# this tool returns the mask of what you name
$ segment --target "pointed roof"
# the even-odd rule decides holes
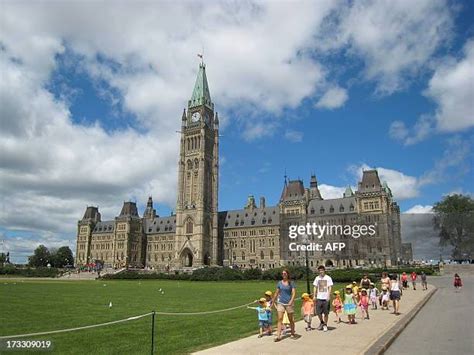
[[[191,98],[188,103],[188,108],[191,108],[203,105],[205,105],[212,109],[213,109],[213,104],[211,100],[209,88],[205,68],[205,63],[200,63],[197,77]]]
[[[347,187],[343,195],[344,197],[345,198],[354,196],[354,194],[350,186],[347,186]]]

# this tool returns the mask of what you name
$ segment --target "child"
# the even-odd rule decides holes
[[[462,281],[459,275],[456,273],[454,276],[454,286],[456,290],[458,290],[462,288]]]
[[[286,334],[289,332],[291,332],[291,323],[288,317],[288,315],[287,311],[285,311],[282,322],[282,334]]]
[[[350,285],[347,285],[345,290],[344,305],[344,311],[347,316],[348,316],[348,323],[351,324],[356,324],[355,320],[356,308],[356,303],[354,297],[352,293],[352,285],[348,284]]]
[[[264,294],[268,308],[267,310],[268,314],[268,321],[269,325],[268,329],[268,333],[270,336],[273,332],[272,327],[272,310],[273,302],[272,298],[273,294],[271,291],[266,291]]]
[[[374,283],[371,283],[370,285],[369,292],[369,296],[372,307],[372,310],[376,310],[377,308],[377,301],[379,294],[379,292]]]
[[[364,288],[362,288],[361,291],[358,303],[361,309],[363,319],[369,319],[369,314],[368,310],[369,302],[369,298],[367,294],[367,290]]]
[[[352,284],[352,290],[353,296],[356,301],[357,302],[358,302],[359,294],[359,288],[356,282],[357,281],[353,281]]]
[[[382,305],[382,310],[388,310],[388,306],[390,298],[390,296],[388,290],[386,286],[383,286],[382,289],[381,299]]]
[[[247,308],[251,309],[255,309],[258,313],[259,327],[259,333],[258,338],[259,338],[263,337],[264,333],[268,331],[269,326],[268,317],[268,307],[265,298],[261,298],[257,301],[260,305],[256,307],[251,307],[247,306]]]
[[[340,292],[335,290],[334,295],[335,296],[332,302],[333,309],[335,314],[337,318],[336,322],[340,324],[341,320],[340,316],[342,312],[342,306],[343,304],[340,296]]]
[[[312,317],[314,313],[314,303],[312,299],[308,293],[303,293],[302,296],[302,303],[301,312],[303,316],[303,318],[306,323],[305,331],[309,331],[313,330],[316,328],[312,328],[311,324],[312,320]]]

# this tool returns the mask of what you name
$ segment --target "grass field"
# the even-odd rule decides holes
[[[169,312],[196,312],[223,309],[245,304],[260,297],[266,289],[274,291],[276,283],[272,281],[224,282],[198,282],[155,280],[137,281],[88,281],[22,280],[0,279],[0,336],[30,333],[77,327],[117,320],[154,311]],[[155,331],[155,354],[186,353],[231,341],[257,332],[257,317],[255,311],[243,308],[222,313],[194,316],[156,316]],[[103,327],[53,335],[40,336],[33,339],[49,340],[53,341],[54,353],[63,354],[150,354],[151,316],[134,321]],[[304,291],[305,283],[299,282],[298,296]],[[296,310],[299,310],[300,300],[296,299]],[[109,309],[109,301],[114,305]],[[158,291],[161,287],[165,294]]]

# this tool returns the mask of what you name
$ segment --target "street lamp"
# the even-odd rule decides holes
[[[304,234],[303,233],[301,242],[305,247],[305,255],[306,273],[307,293],[310,294],[310,290],[309,271],[308,250],[308,248],[309,244],[310,246],[310,242],[307,234]]]

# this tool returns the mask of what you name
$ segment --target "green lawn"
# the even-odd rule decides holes
[[[268,289],[274,291],[276,282],[272,281],[224,282],[198,282],[155,280],[137,281],[66,281],[16,280],[0,279],[0,335],[22,334],[77,327],[116,320],[147,313],[153,310],[172,312],[195,312],[222,309],[242,305],[258,298]],[[193,316],[156,316],[155,331],[155,349],[158,354],[186,353],[224,343],[256,333],[258,325],[256,312],[244,308],[216,314]],[[54,352],[62,354],[150,354],[151,317],[146,317],[138,320],[104,327],[38,337],[35,339],[50,340],[54,343]],[[305,282],[299,282],[298,296],[305,291]],[[295,310],[299,310],[300,302],[298,297]],[[160,288],[164,290],[164,295],[159,292]],[[109,309],[109,302],[114,306]]]

